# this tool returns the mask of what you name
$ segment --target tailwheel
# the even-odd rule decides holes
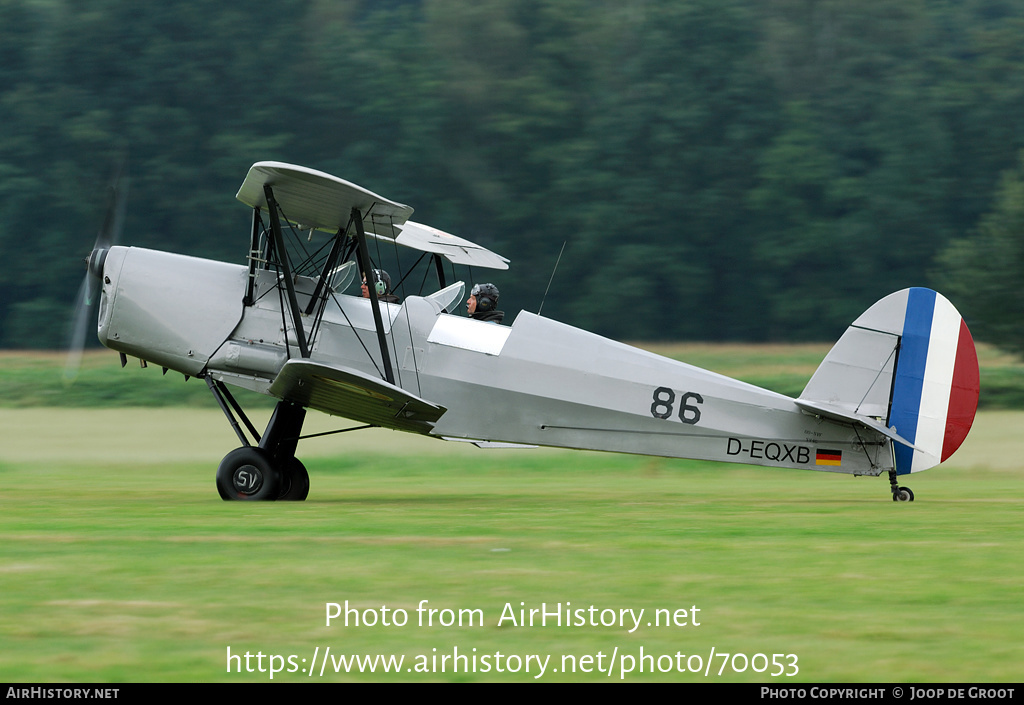
[[[274,500],[278,498],[282,484],[281,473],[272,462],[267,453],[256,447],[246,446],[234,450],[223,459],[217,471],[216,480],[218,491],[224,500]]]
[[[893,493],[893,502],[910,502],[914,501],[914,495],[910,488],[900,486]]]
[[[303,501],[307,498],[310,486],[310,482],[308,472],[302,462],[292,456],[284,465],[278,499],[284,501]]]
[[[894,502],[910,502],[914,501],[914,494],[908,487],[898,486],[897,479],[898,475],[895,466],[888,471],[892,496]]]

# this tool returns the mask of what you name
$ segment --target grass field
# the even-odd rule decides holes
[[[913,504],[893,504],[886,480],[616,455],[544,450],[488,451],[380,430],[309,440],[299,447],[313,480],[310,500],[303,503],[222,503],[212,479],[217,461],[238,443],[218,410],[174,408],[155,409],[0,408],[0,681],[270,681],[269,665],[285,668],[273,681],[534,681],[539,664],[525,655],[550,656],[541,680],[620,680],[634,658],[627,680],[806,682],[1019,682],[1023,672],[1024,480],[1021,412],[985,412],[964,447],[948,464],[906,480],[918,497]],[[507,603],[515,610],[568,603],[575,609],[644,610],[640,627],[497,624]],[[365,673],[304,672],[329,646],[332,654],[391,655],[405,659],[398,674]],[[346,603],[379,618],[382,606],[409,614],[406,626],[325,626],[326,603]],[[418,626],[416,609],[422,599],[437,610],[481,610],[483,625]],[[686,626],[648,626],[656,610],[686,610]],[[250,652],[252,672],[228,672],[227,648],[236,656]],[[477,657],[477,673],[452,672],[451,654]],[[305,432],[328,430],[333,420],[311,413]],[[710,675],[675,671],[682,666],[711,665]],[[657,672],[639,674],[641,649]],[[784,671],[799,673],[771,678],[773,653]],[[721,673],[722,653],[740,654]]]
[[[140,370],[139,361],[133,358],[125,369],[121,369],[116,354],[108,350],[95,350],[86,354],[75,383],[68,385],[63,378],[65,356],[57,352],[0,351],[0,407],[16,408],[35,407],[56,407],[193,406],[210,407],[211,394],[201,380],[185,381],[179,373],[162,374],[155,365]],[[639,343],[639,347],[794,397],[798,396],[830,348],[830,344],[785,344],[771,345],[691,343],[661,344]],[[983,344],[978,346],[982,391],[979,405],[984,409],[1024,409],[1024,361]],[[246,406],[272,407],[273,399],[241,390],[236,394]]]

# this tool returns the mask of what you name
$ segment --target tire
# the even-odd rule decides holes
[[[893,493],[893,502],[910,502],[914,501],[914,496],[912,491],[906,487],[899,487],[896,492]]]
[[[228,501],[234,500],[257,501],[275,500],[278,496],[281,485],[281,474],[264,451],[255,447],[242,447],[231,452],[223,459],[217,471],[216,480],[218,491],[222,498]]]
[[[277,499],[283,501],[304,501],[308,495],[310,484],[308,472],[303,463],[296,458],[291,458],[282,474],[282,480]]]

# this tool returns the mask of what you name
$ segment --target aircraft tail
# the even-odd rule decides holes
[[[975,416],[980,388],[978,361],[973,339],[959,312],[946,298],[931,289],[909,288],[882,298],[855,320],[825,358],[796,402],[807,410],[870,427],[893,439],[897,474],[923,471],[944,461],[957,450],[969,432]]]

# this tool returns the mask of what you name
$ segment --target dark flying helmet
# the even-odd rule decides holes
[[[391,279],[388,273],[382,269],[372,269],[372,277],[374,281],[373,287],[377,296],[382,296],[390,292],[391,288]]]
[[[486,312],[494,310],[498,304],[499,292],[496,286],[490,283],[476,284],[471,291],[471,296],[476,297],[477,303],[476,310],[479,312]]]

